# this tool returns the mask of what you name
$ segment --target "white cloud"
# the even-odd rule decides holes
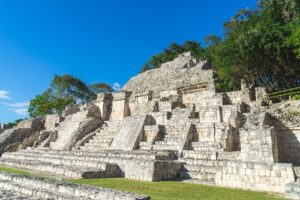
[[[12,111],[22,116],[27,116],[28,114],[27,110],[29,109],[25,108],[18,108],[16,109],[12,109]]]
[[[29,102],[27,100],[27,102],[13,103],[0,103],[9,107],[17,108],[21,108],[28,107],[29,106]]]
[[[27,100],[26,102],[10,103],[8,103],[0,102],[0,104],[4,105],[10,108],[10,110],[19,115],[23,116],[27,116],[28,114],[27,110],[28,110],[29,103]]]
[[[116,91],[122,90],[121,89],[121,85],[119,83],[115,82],[113,85],[113,89]]]
[[[9,95],[8,97],[9,92],[2,90],[0,90],[0,99],[10,99]]]

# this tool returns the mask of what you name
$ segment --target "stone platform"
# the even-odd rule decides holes
[[[48,174],[70,178],[94,178],[117,177],[122,177],[139,180],[150,181],[170,180],[176,178],[181,168],[182,163],[175,160],[177,155],[172,152],[160,152],[138,151],[128,152],[130,151],[107,151],[89,152],[80,150],[64,151],[45,149],[34,149],[32,150],[24,150],[12,153],[4,153],[0,160],[0,164],[10,167],[37,171]]]

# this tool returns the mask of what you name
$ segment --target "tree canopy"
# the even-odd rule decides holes
[[[210,60],[216,73],[216,89],[219,91],[228,91],[240,88],[240,79],[245,79],[246,82],[254,86],[264,86],[274,89],[283,89],[299,85],[300,75],[300,5],[299,0],[260,0],[258,8],[251,10],[247,9],[241,10],[232,17],[230,21],[224,23],[224,34],[223,38],[215,35],[210,35],[205,38],[206,45],[205,49],[196,42],[187,42],[181,45],[175,43],[161,53],[153,56],[143,67],[142,71],[155,68],[160,67],[161,63],[174,59],[179,54],[185,51],[192,51],[198,58]]]
[[[159,68],[161,64],[172,60],[176,58],[178,55],[188,51],[190,51],[196,56],[199,58],[203,59],[205,58],[204,54],[204,50],[197,41],[188,41],[181,45],[174,43],[170,44],[170,46],[161,53],[155,55],[145,64],[144,65],[141,71],[142,72],[152,69]]]
[[[74,104],[79,104],[88,102],[95,99],[98,93],[107,92],[111,92],[113,91],[112,87],[105,83],[97,83],[89,85],[85,84],[84,82],[77,78],[70,75],[65,75],[61,76],[55,75],[53,79],[50,84],[50,86],[47,90],[30,101],[30,105],[28,111],[31,117],[39,116],[49,114],[59,113],[64,110],[67,105]]]

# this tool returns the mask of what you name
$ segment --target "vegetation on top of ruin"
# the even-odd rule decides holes
[[[208,59],[216,72],[216,89],[219,91],[229,91],[238,89],[240,86],[240,80],[243,79],[253,86],[264,86],[271,90],[279,90],[299,86],[300,76],[300,4],[298,0],[260,0],[258,8],[254,10],[245,9],[240,11],[227,22],[224,23],[224,30],[225,34],[223,38],[213,35],[205,37],[206,47],[201,47],[198,42],[189,41],[181,45],[174,43],[162,52],[153,56],[142,68],[142,72],[151,69],[158,68],[163,63],[172,60],[184,51],[192,51],[199,59]]]
[[[92,100],[96,99],[98,93],[105,92],[112,92],[113,88],[109,85],[105,83],[97,83],[88,85],[81,80],[77,78],[70,75],[63,75],[61,76],[55,75],[48,89],[47,90],[30,101],[29,109],[28,110],[30,117],[42,116],[48,114],[54,114],[59,113],[63,111],[67,105],[74,104],[79,104],[88,102]]]

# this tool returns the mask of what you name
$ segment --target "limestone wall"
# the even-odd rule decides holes
[[[216,184],[220,186],[233,187],[248,189],[265,191],[280,192],[285,192],[285,184],[295,181],[295,179],[292,165],[290,164],[277,163],[271,164],[253,162],[223,161],[220,165],[219,169],[216,175]]]
[[[241,153],[241,157],[242,161],[257,162],[269,163],[278,162],[279,158],[278,150],[277,131],[273,128],[258,128],[256,129],[250,130],[246,130],[244,129],[240,130]]]
[[[196,111],[198,111],[200,107],[209,106],[216,106],[223,105],[223,99],[222,95],[218,94],[214,94],[214,93],[208,90],[204,90],[206,91],[203,91],[187,93],[182,94],[182,103],[188,107],[192,107],[194,106]]]

